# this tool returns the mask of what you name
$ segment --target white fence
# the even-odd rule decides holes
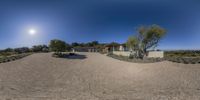
[[[164,51],[150,51],[149,50],[148,55],[147,57],[152,58],[163,58],[164,56]],[[113,51],[113,54],[121,56],[130,56],[130,53],[132,52],[128,51]],[[135,53],[134,51],[133,54]]]
[[[164,56],[164,51],[150,51],[149,53],[148,51],[148,56],[146,57],[153,58],[163,58]]]
[[[121,56],[130,56],[130,51],[113,51],[113,54]]]

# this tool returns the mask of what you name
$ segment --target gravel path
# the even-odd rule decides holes
[[[188,65],[173,63],[166,61],[157,63],[145,64],[139,64],[120,61],[97,53],[80,53],[86,57],[79,57],[68,59],[55,58],[51,57],[51,53],[38,53],[24,58],[16,61],[0,64],[0,100],[200,100],[200,65],[194,65],[188,64]]]

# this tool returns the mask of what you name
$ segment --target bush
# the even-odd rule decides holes
[[[27,47],[23,47],[21,48],[15,48],[14,51],[20,54],[22,53],[26,53],[30,52],[30,49]]]
[[[130,55],[129,58],[129,59],[133,59],[134,57],[134,55]]]
[[[76,54],[74,53],[69,53],[69,56],[74,56]]]
[[[13,61],[17,59],[20,59],[27,56],[31,54],[32,53],[26,53],[22,54],[18,54],[10,56],[0,58],[0,63],[3,63]]]
[[[137,63],[148,63],[159,62],[164,60],[166,59],[160,58],[148,58],[140,59],[136,59],[133,55],[133,59],[131,56],[131,59],[129,55],[129,57],[114,55],[115,54],[110,54],[106,55],[116,59],[124,61],[132,62]]]
[[[198,64],[200,62],[200,58],[198,57],[168,57],[170,58],[165,58],[169,61],[170,61],[178,63],[191,64]]]
[[[200,50],[177,50],[175,51],[165,51],[165,57],[200,57]]]
[[[60,52],[56,52],[55,54],[54,52],[52,56],[58,58],[64,58],[68,56],[68,55]]]

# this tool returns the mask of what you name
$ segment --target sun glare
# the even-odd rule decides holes
[[[30,35],[35,35],[36,34],[36,30],[32,29],[30,29],[29,32]]]

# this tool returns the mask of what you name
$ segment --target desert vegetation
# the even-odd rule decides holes
[[[18,48],[12,49],[13,48],[8,48],[4,50],[1,50],[0,53],[0,63],[3,63],[16,60],[27,56],[31,54],[28,48],[24,47],[20,48]]]
[[[33,54],[31,53],[45,52],[49,52],[49,50],[48,46],[44,45],[36,45],[31,48],[26,47],[14,48],[9,48],[2,50],[0,50],[0,63],[3,63],[16,60],[27,56]]]
[[[198,50],[175,50],[173,51],[165,51],[165,59],[170,61],[179,63],[192,64],[200,64],[200,51]]]
[[[131,62],[136,63],[151,63],[160,62],[165,60],[165,58],[149,58],[139,59],[135,59],[130,56],[131,57],[123,56],[119,55],[121,56],[117,55],[114,54],[110,53],[109,53],[107,56],[117,59],[123,61]]]
[[[148,58],[140,59],[136,59],[131,56],[127,57],[125,56],[121,56],[115,55],[111,53],[108,54],[108,56],[119,60],[131,62],[138,63],[150,63],[164,61],[168,61],[177,63],[190,64],[200,64],[200,58],[199,54],[200,56],[199,50],[176,50],[172,51],[165,51],[164,56],[164,58]]]
[[[21,54],[16,54],[8,56],[0,56],[0,63],[3,63],[13,61],[19,59],[20,59],[27,56],[31,54],[32,53],[25,53]]]
[[[165,57],[200,57],[200,50],[173,50],[171,51],[165,51]]]
[[[116,59],[130,62],[141,63],[150,63],[163,61],[165,60],[178,63],[191,64],[199,64],[200,62],[200,50],[180,50],[164,51],[164,58],[148,58],[147,59],[146,54],[149,49],[146,48],[155,48],[158,44],[160,40],[164,35],[165,33],[164,29],[159,27],[159,26],[152,25],[147,28],[143,27],[138,28],[139,35],[135,36],[130,36],[127,41],[126,43],[122,44],[116,42],[106,43],[99,43],[98,41],[94,41],[86,43],[81,43],[75,42],[71,43],[71,44],[61,40],[55,39],[50,41],[48,46],[46,45],[35,45],[31,48],[26,47],[16,48],[9,48],[2,50],[0,50],[0,63],[5,62],[7,62],[22,58],[27,56],[33,53],[38,53],[55,52],[51,55],[54,57],[61,58],[68,58],[71,56],[75,56],[79,55],[72,52],[71,53],[72,48],[87,47],[93,47],[97,48],[99,53],[103,53],[104,54],[103,50],[106,46],[113,47],[119,47],[120,45],[124,45],[130,48],[130,53],[132,49],[132,51],[137,51],[136,55],[132,54],[128,57],[122,56],[118,56],[111,53],[113,52],[107,52],[109,56]],[[114,51],[112,50],[111,50],[109,51]],[[145,45],[150,45],[148,46]]]
[[[132,62],[137,63],[150,63],[164,61],[168,61],[177,63],[190,64],[200,64],[200,51],[198,50],[175,50],[171,51],[165,51],[164,54],[164,58],[149,58],[139,59],[135,59],[131,56],[128,57],[115,55],[111,53],[108,54],[108,56],[109,56],[116,59],[124,61]]]

